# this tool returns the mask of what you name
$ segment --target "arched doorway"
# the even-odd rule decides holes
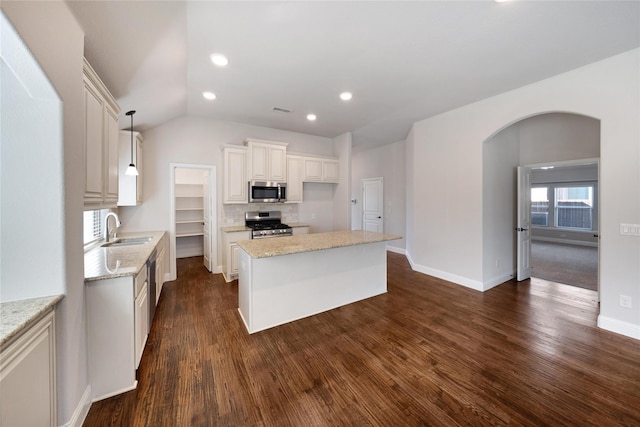
[[[600,123],[598,119],[576,114],[557,112],[531,116],[506,126],[483,143],[483,273],[485,281],[507,280],[515,275],[517,250],[515,234],[517,193],[516,188],[516,167],[522,165],[532,165],[536,167],[538,179],[544,175],[542,167],[557,167],[553,173],[546,173],[547,177],[555,175],[559,183],[563,182],[568,186],[577,187],[585,179],[576,166],[583,159],[598,159],[600,155]],[[532,226],[533,242],[545,242],[592,245],[597,246],[598,222],[597,209],[594,216],[593,229],[578,230],[565,227],[559,227],[551,221],[551,226],[537,225]],[[598,187],[597,167],[595,177],[589,176],[590,186]],[[557,178],[562,170],[566,174],[561,178]],[[552,209],[547,214],[558,214]],[[542,181],[538,181],[538,187],[542,187]]]

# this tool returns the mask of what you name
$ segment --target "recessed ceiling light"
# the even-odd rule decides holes
[[[210,56],[212,62],[216,65],[222,67],[227,65],[229,61],[228,60],[224,55],[215,53]]]
[[[214,100],[216,99],[216,95],[212,92],[206,91],[202,93],[203,97],[208,100]]]
[[[311,121],[315,121],[317,117],[316,116],[315,114],[308,114],[307,117],[308,120]]]
[[[344,92],[339,95],[342,100],[347,101],[352,99],[352,93],[350,92]]]

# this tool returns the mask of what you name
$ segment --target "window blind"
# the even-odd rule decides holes
[[[84,211],[83,216],[83,240],[85,245],[91,244],[96,241],[102,237],[102,229],[103,219],[106,210],[92,210],[90,211]]]

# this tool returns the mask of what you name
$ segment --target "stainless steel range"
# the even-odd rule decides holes
[[[290,236],[293,234],[291,227],[281,222],[281,211],[254,211],[245,213],[245,225],[252,229],[251,235],[253,239]]]

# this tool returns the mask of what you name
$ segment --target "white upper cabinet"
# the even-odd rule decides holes
[[[322,182],[337,183],[339,182],[339,161],[334,159],[323,159],[323,177]]]
[[[252,139],[248,139],[243,142],[249,149],[249,175],[251,180],[285,182],[287,181],[286,148],[288,144],[284,143]]]
[[[85,183],[84,204],[86,209],[108,208],[115,207],[118,199],[118,149],[118,134],[119,130],[118,119],[120,108],[113,97],[85,58],[83,70],[84,136],[84,162],[85,170],[84,179]]]
[[[286,203],[301,203],[303,200],[303,175],[304,157],[292,155],[287,155],[287,192]]]
[[[106,178],[106,187],[104,199],[105,203],[112,205],[118,201],[119,193],[119,125],[117,113],[107,106],[105,110],[105,130],[106,134],[105,138],[106,144],[106,165],[107,169]]]
[[[247,169],[248,161],[248,149],[244,147],[234,146],[223,146],[224,160],[223,204],[244,204],[248,203],[248,173]]]
[[[99,93],[92,83],[85,79],[84,86],[84,118],[85,122],[84,133],[85,177],[85,192],[84,196],[85,204],[90,203],[94,203],[101,204],[103,199],[103,142],[102,138],[103,128],[103,115],[104,103]]]
[[[138,175],[126,175],[125,172],[132,160],[131,153],[131,131],[119,131],[119,172],[118,176],[119,184],[119,189],[118,206],[134,206],[142,204],[143,200],[143,136],[138,132],[133,132],[133,161],[138,171]]]
[[[339,161],[334,158],[310,157],[304,157],[304,171],[303,182],[314,182],[337,183],[339,182]]]

